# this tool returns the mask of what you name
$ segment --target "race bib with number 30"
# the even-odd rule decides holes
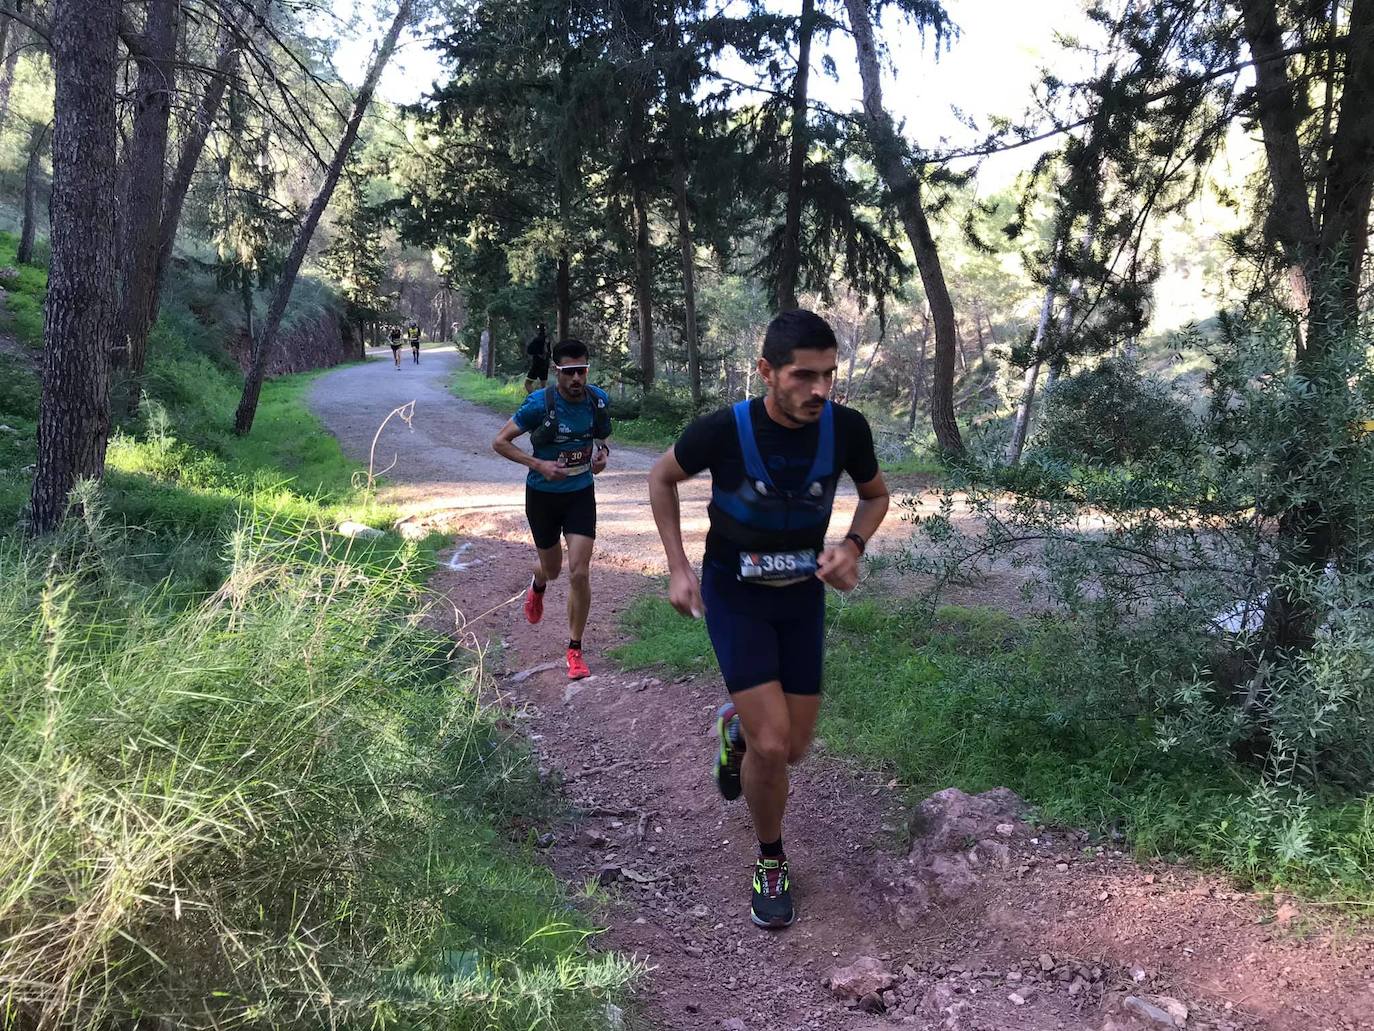
[[[586,472],[590,469],[592,456],[592,445],[579,448],[560,451],[557,458],[557,463],[569,476],[576,475]]]

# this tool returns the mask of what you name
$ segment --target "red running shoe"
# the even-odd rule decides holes
[[[582,654],[579,649],[569,648],[567,652],[568,678],[574,680],[585,678],[592,674],[582,658]]]
[[[524,612],[530,624],[538,624],[542,618],[544,598],[543,592],[537,592],[534,587],[534,581],[532,577],[524,602]]]

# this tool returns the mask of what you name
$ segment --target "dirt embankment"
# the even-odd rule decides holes
[[[310,315],[299,317],[281,330],[269,358],[268,375],[275,376],[330,367],[358,359],[362,353],[358,343],[355,330],[339,313],[329,309],[321,309]],[[246,373],[251,363],[251,341],[241,332],[228,340],[227,350]]]

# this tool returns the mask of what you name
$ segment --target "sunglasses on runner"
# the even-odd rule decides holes
[[[560,374],[572,376],[579,375],[586,375],[589,367],[586,363],[574,365],[554,366]]]

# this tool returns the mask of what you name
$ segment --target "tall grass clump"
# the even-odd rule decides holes
[[[411,554],[402,550],[386,568],[354,560],[347,542],[307,541],[250,522],[225,541],[227,575],[217,592],[188,601],[170,581],[151,589],[121,578],[119,557],[129,541],[102,526],[99,500],[91,494],[58,540],[44,553],[9,544],[0,555],[0,639],[3,643],[0,790],[0,1023],[6,1028],[533,1028],[604,1028],[608,1001],[634,974],[627,962],[587,951],[590,929],[547,875],[505,843],[492,814],[523,803],[538,786],[528,763],[477,702],[481,663],[457,661],[446,638],[423,628]]]

